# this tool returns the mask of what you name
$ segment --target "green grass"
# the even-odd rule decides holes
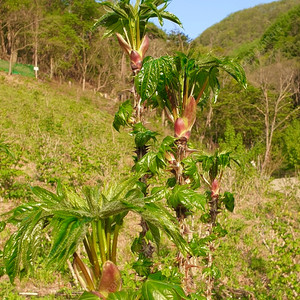
[[[18,79],[9,81],[4,76],[0,81],[0,97],[1,101],[0,112],[0,138],[10,144],[11,150],[19,160],[14,169],[21,171],[24,176],[17,175],[21,179],[30,180],[29,184],[37,184],[41,183],[52,184],[59,179],[65,184],[76,187],[86,184],[100,184],[110,178],[118,178],[129,171],[131,167],[132,144],[127,132],[117,133],[112,127],[114,104],[90,92],[83,93],[79,90],[69,88],[65,86],[58,86],[40,83],[36,83],[33,79],[22,80]]]
[[[34,65],[14,63],[12,69],[12,74],[20,75],[28,77],[35,77],[34,68],[33,70],[33,66]],[[4,71],[4,72],[8,73],[9,67],[9,62],[4,60],[0,60],[0,71]]]
[[[242,207],[238,208],[234,216],[226,215],[222,221],[229,233],[220,244],[215,255],[216,259],[216,264],[220,267],[222,274],[222,282],[219,283],[221,287],[224,283],[234,291],[245,291],[248,296],[256,297],[254,299],[296,299],[300,292],[299,283],[300,270],[299,265],[300,243],[300,214],[299,216],[300,206],[299,199],[294,195],[287,196],[284,191],[281,193],[276,193],[269,191],[264,195],[262,192],[259,199],[252,188],[252,195],[246,195]],[[248,297],[235,299],[250,299]]]

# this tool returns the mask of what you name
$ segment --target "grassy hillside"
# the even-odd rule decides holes
[[[277,1],[267,4],[260,5],[231,14],[228,17],[204,31],[194,42],[196,44],[200,44],[214,48],[221,48],[226,54],[230,54],[233,50],[238,48],[243,44],[252,42],[257,39],[260,39],[261,37],[272,23],[281,15],[285,13],[295,6],[300,4],[300,0],[283,0],[281,1]]]
[[[89,183],[93,184],[100,183],[110,177],[120,177],[123,171],[129,171],[131,160],[131,145],[126,133],[120,134],[112,129],[113,114],[116,103],[91,92],[82,93],[79,88],[62,85],[41,83],[31,79],[26,79],[19,77],[7,77],[1,74],[0,81],[0,140],[8,145],[16,158],[2,157],[0,192],[3,196],[18,197],[19,184],[53,184],[58,178],[64,183],[74,187]]]

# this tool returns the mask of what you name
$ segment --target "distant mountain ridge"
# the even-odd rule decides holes
[[[237,49],[246,44],[250,44],[256,41],[261,41],[272,27],[274,23],[276,23],[280,17],[286,14],[300,4],[300,0],[282,0],[266,4],[262,4],[251,8],[239,11],[230,15],[220,22],[212,26],[206,30],[198,37],[193,42],[194,45],[200,44],[212,48],[220,48],[224,54],[229,55],[233,54]],[[296,25],[291,22],[285,26],[286,34],[290,34],[290,30],[294,36],[298,34],[300,30],[297,18],[295,19]],[[294,28],[286,28],[292,26],[293,24]]]

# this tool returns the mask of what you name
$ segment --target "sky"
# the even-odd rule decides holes
[[[177,25],[166,20],[162,29],[168,32],[174,30],[180,30],[190,38],[193,39],[197,37],[206,29],[222,20],[232,13],[244,9],[256,6],[257,5],[273,2],[276,0],[172,0],[167,9],[166,10],[176,15],[180,20],[183,26],[183,29]],[[158,25],[158,21],[152,20],[151,21]]]

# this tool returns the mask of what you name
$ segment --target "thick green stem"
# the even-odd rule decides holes
[[[101,273],[100,267],[97,254],[96,251],[96,245],[93,240],[93,239],[89,234],[87,237],[87,241],[88,241],[91,254],[92,260],[90,258],[91,263],[93,267],[94,272],[97,282],[100,279]]]
[[[116,264],[117,247],[119,231],[120,230],[120,226],[121,225],[117,224],[115,226],[113,237],[112,248],[111,261]]]
[[[107,253],[106,253],[109,260],[111,260],[111,252],[112,254],[111,249],[111,219],[109,218],[106,223],[105,225],[106,239],[107,249]]]
[[[102,262],[103,265],[106,261],[106,257],[105,244],[106,243],[105,234],[103,237],[103,232],[102,223],[100,219],[97,223],[97,230],[98,240],[100,255]]]
[[[139,21],[139,17],[137,14],[135,22],[136,26],[136,45],[137,49],[135,50],[139,50],[139,49],[141,45],[140,32],[140,28],[139,24],[140,20]]]

